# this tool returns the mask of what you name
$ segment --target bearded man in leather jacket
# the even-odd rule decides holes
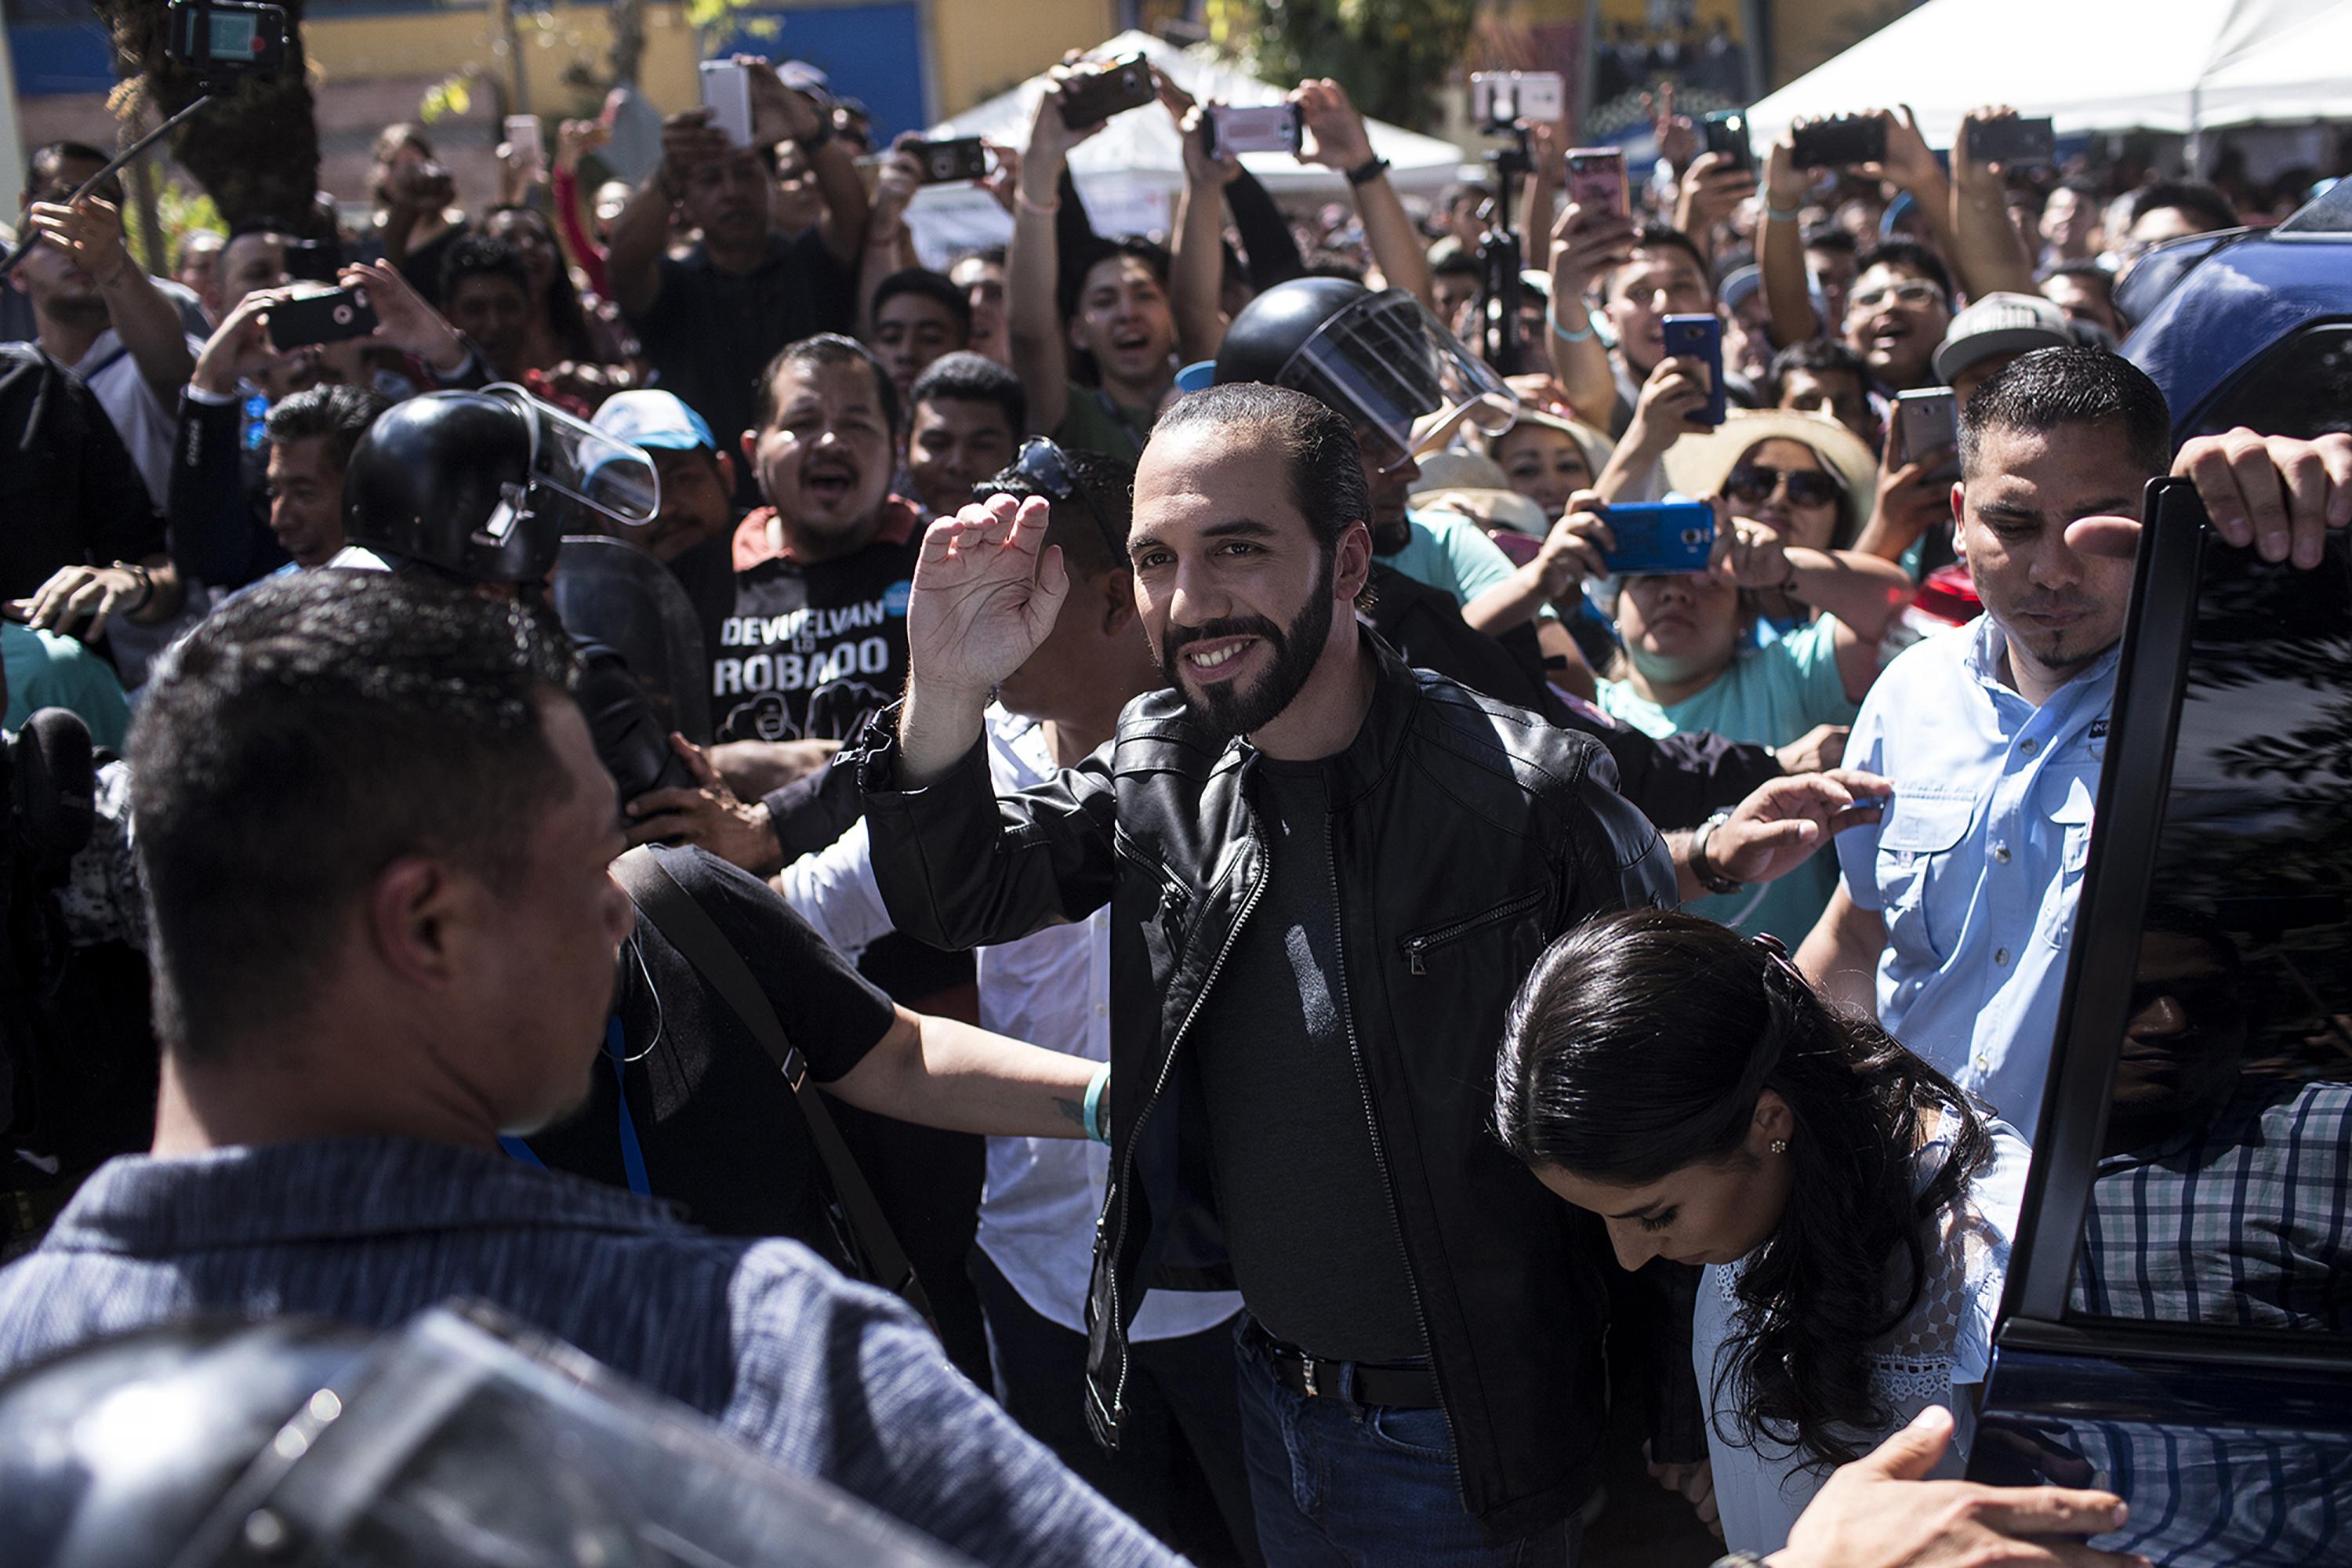
[[[1594,911],[1675,902],[1675,873],[1654,827],[1622,797],[1600,742],[1404,665],[1352,613],[1372,569],[1367,489],[1348,422],[1311,396],[1240,384],[1191,396],[1162,416],[1138,471],[1129,548],[1141,620],[1171,685],[1128,706],[1110,747],[1051,783],[998,799],[980,741],[989,693],[1049,632],[1067,585],[1041,502],[1000,498],[931,526],[913,583],[908,697],[869,727],[856,762],[868,799],[877,879],[901,930],[941,947],[988,945],[1112,906],[1111,1173],[1089,1299],[1088,1412],[1104,1440],[1116,1443],[1129,1363],[1125,1332],[1147,1288],[1238,1288],[1244,1296],[1243,1400],[1254,1495],[1268,1560],[1570,1561],[1575,1511],[1593,1489],[1603,1417],[1606,1242],[1507,1158],[1486,1127],[1496,1051],[1511,994],[1546,942]]]

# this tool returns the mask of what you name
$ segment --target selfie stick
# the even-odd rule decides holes
[[[70,205],[87,196],[93,189],[150,147],[154,142],[212,101],[213,94],[206,91],[122,151],[69,195],[64,205]],[[0,282],[4,282],[20,261],[38,241],[38,236],[28,232],[19,237],[17,247],[0,265]]]
[[[1523,262],[1521,245],[1512,221],[1512,190],[1517,178],[1533,171],[1528,131],[1514,121],[1515,147],[1490,151],[1486,156],[1497,172],[1494,225],[1481,242],[1480,340],[1488,362],[1499,375],[1510,374],[1517,356]]]

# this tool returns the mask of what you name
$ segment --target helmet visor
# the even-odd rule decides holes
[[[532,431],[532,481],[623,527],[643,527],[654,521],[659,511],[659,483],[653,461],[643,448],[615,437],[535,397],[513,384],[496,384],[484,390],[522,412]],[[563,531],[591,531],[568,522]]]
[[[779,1469],[730,1443],[692,1410],[646,1392],[566,1346],[474,1306],[426,1312],[373,1354],[349,1387],[316,1393],[193,1535],[173,1568],[268,1563],[275,1568],[743,1568],[773,1563],[796,1568],[951,1568],[963,1561],[821,1481]]]
[[[1402,453],[1416,449],[1415,425],[1433,416],[1449,432],[1465,424],[1493,436],[1507,430],[1517,416],[1517,397],[1492,369],[1471,354],[1453,334],[1407,290],[1394,289],[1357,300],[1325,321],[1286,363],[1279,378],[1283,384],[1317,397],[1357,425],[1381,432]]]

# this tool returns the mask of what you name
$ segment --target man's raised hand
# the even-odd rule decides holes
[[[934,521],[927,531],[914,576],[908,616],[911,680],[917,686],[981,696],[1019,668],[1050,632],[1069,584],[1060,548],[1045,544],[1050,508],[1043,498],[999,496]]]

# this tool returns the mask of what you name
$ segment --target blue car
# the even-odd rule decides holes
[[[2051,1078],[1969,1468],[1976,1479],[2105,1486],[2127,1499],[2130,1523],[2095,1544],[2173,1565],[2352,1563],[2352,553],[2337,531],[2318,570],[2302,573],[2212,540],[2193,489],[2168,480],[2153,486]],[[2306,437],[2352,428],[2352,182],[2270,233],[2198,237],[2152,253],[2126,282],[2126,307],[2141,322],[2123,350],[2164,387],[2181,438],[2234,427]]]

